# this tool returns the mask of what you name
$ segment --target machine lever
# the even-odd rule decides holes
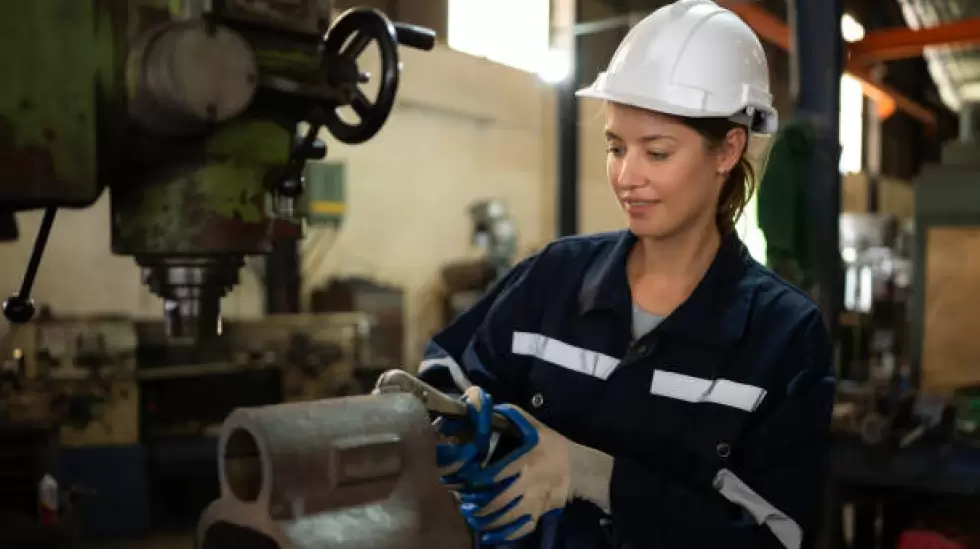
[[[3,313],[9,322],[17,324],[25,324],[33,318],[35,311],[34,305],[30,295],[57,211],[56,207],[49,207],[45,209],[41,224],[37,234],[19,292],[10,296],[3,304]]]
[[[400,45],[424,51],[431,51],[435,44],[436,33],[431,29],[407,23],[394,23],[397,39]]]

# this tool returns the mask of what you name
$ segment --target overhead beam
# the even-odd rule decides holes
[[[876,102],[878,115],[884,119],[888,118],[896,109],[905,113],[924,124],[931,130],[935,130],[938,124],[935,114],[924,106],[895,89],[876,81],[864,65],[848,62],[845,73],[860,81],[865,96]],[[741,17],[763,40],[771,43],[787,51],[791,51],[793,46],[789,27],[781,20],[756,4],[729,0],[722,0],[720,3]]]
[[[925,48],[931,46],[967,46],[980,44],[980,17],[976,17],[916,30],[905,28],[898,28],[869,32],[862,40],[852,43],[849,48],[851,62],[864,64],[903,59],[921,56]]]

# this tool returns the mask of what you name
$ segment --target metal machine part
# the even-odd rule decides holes
[[[237,410],[223,423],[218,460],[221,496],[204,511],[197,529],[196,549],[426,549],[467,549],[473,541],[450,493],[440,484],[435,464],[435,434],[429,425],[428,414],[420,401],[408,394],[387,394]]]
[[[138,322],[140,371],[138,375],[143,393],[142,406],[143,425],[147,437],[168,436],[173,433],[187,434],[192,427],[201,435],[216,426],[235,408],[367,393],[380,371],[364,365],[364,357],[374,318],[364,313],[333,313],[323,314],[274,315],[254,320],[236,320],[223,323],[221,338],[205,342],[178,344],[166,336],[165,327],[158,321]]]
[[[956,410],[950,398],[944,396],[930,395],[902,389],[894,384],[863,383],[839,382],[832,426],[836,431],[855,435],[869,448],[892,450],[906,447],[923,440],[936,444],[951,443],[956,426]]]
[[[321,34],[327,30],[333,2],[329,0],[287,0],[283,1],[253,0],[225,0],[221,9],[226,18],[245,22],[272,26],[284,30],[307,33],[317,33]]]
[[[862,381],[889,382],[893,379],[907,380],[909,372],[907,355],[908,325],[906,306],[910,295],[913,271],[910,247],[911,233],[893,215],[846,213],[840,216],[840,246],[845,276],[843,302],[846,313],[841,315],[841,374],[843,378]]]
[[[845,264],[845,306],[847,310],[864,313],[871,312],[875,301],[879,300],[887,293],[883,287],[888,281],[903,289],[910,287],[912,274],[910,253],[906,242],[909,237],[897,219],[890,216],[874,214],[845,213],[840,215],[840,241],[841,255]]]
[[[4,344],[0,362],[0,416],[13,421],[61,424],[62,442],[67,445],[127,444],[172,436],[212,436],[223,419],[235,408],[368,393],[381,370],[363,367],[363,358],[374,319],[360,312],[311,315],[278,315],[261,319],[227,322],[223,327],[223,337],[206,343],[180,345],[167,338],[163,321],[134,321],[123,318],[70,318],[32,322],[18,327]]]
[[[112,203],[112,249],[116,254],[132,256],[143,269],[144,282],[162,298],[172,338],[202,341],[220,333],[220,300],[235,284],[244,256],[268,253],[273,238],[297,238],[303,230],[294,202],[303,191],[304,163],[325,157],[326,147],[318,138],[323,127],[345,144],[364,143],[381,130],[393,107],[401,68],[397,45],[427,50],[434,46],[434,32],[393,22],[376,10],[360,8],[345,11],[330,25],[332,3],[325,0],[202,1],[116,0],[74,6],[68,14],[60,0],[38,0],[25,7],[4,9],[4,22],[12,28],[47,28],[51,33],[26,34],[20,44],[35,44],[50,35],[60,40],[1,54],[0,65],[13,68],[0,99],[0,157],[13,167],[0,174],[0,209],[46,207],[46,212],[21,289],[4,303],[4,314],[13,322],[27,322],[34,314],[29,295],[57,207],[88,205],[108,184]],[[360,70],[357,59],[373,43],[382,54],[377,96],[372,101],[360,87],[372,78]],[[348,123],[337,112],[343,106],[351,106],[360,120]],[[300,123],[307,127],[302,137],[296,135]]]
[[[67,447],[134,444],[139,440],[139,394],[136,363],[137,336],[133,323],[125,319],[113,318],[68,318],[33,322],[19,327],[3,345],[8,372],[16,366],[18,381],[14,391],[5,398],[6,419],[15,422],[53,425],[59,427],[60,444]]]
[[[469,208],[469,212],[472,224],[472,242],[482,253],[482,257],[476,260],[465,260],[452,262],[442,268],[441,276],[447,292],[444,304],[444,313],[447,319],[454,318],[463,311],[469,309],[495,281],[504,276],[513,265],[517,247],[517,228],[504,201],[498,198],[491,198],[472,203]]]
[[[475,244],[485,250],[486,258],[497,271],[499,278],[512,266],[517,249],[517,227],[510,215],[507,207],[502,199],[488,199],[476,202],[471,205],[469,210],[473,226],[473,240]]]
[[[257,89],[258,65],[253,49],[243,37],[227,28],[200,20],[186,20],[163,24],[146,32],[130,50],[127,66],[132,79],[128,112],[135,122],[161,135],[178,135],[202,130],[206,125],[225,122],[242,113],[250,104]]]
[[[144,283],[164,301],[164,316],[168,334],[171,339],[187,337],[193,341],[199,341],[212,334],[221,334],[220,300],[238,281],[238,274],[242,261],[233,256],[224,258],[190,257],[171,256],[157,259],[144,257],[142,269]]]

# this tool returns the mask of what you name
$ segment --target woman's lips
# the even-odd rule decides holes
[[[656,199],[650,200],[642,200],[630,199],[621,201],[626,212],[632,216],[642,216],[648,213],[657,205],[661,203],[661,201]]]

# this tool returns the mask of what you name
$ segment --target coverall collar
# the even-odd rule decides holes
[[[739,292],[739,285],[746,267],[751,260],[747,250],[737,235],[733,233],[722,239],[719,249],[708,270],[689,298],[666,318],[658,329],[692,340],[713,345],[726,345],[738,341],[744,332],[749,310],[750,291]],[[633,308],[626,267],[628,254],[638,239],[630,230],[623,230],[612,253],[596,262],[587,272],[579,296],[580,312],[586,314],[595,311],[606,310],[628,318]]]

